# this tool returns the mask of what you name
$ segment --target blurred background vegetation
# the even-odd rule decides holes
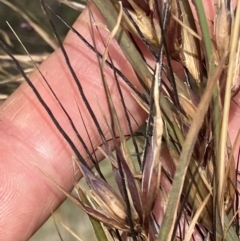
[[[37,64],[40,64],[55,48],[49,44],[52,43],[57,46],[54,37],[41,8],[39,0],[0,0],[0,39],[6,43],[11,51],[17,58],[21,64],[26,73],[30,73],[34,68],[33,64],[7,23],[10,25],[29,52]],[[23,80],[17,71],[15,66],[8,56],[0,48],[0,100],[3,101],[16,89]],[[57,13],[62,16],[67,23],[72,24],[80,13],[57,0],[46,0],[46,3]],[[53,19],[60,37],[63,39],[67,33],[68,29],[55,18]],[[38,28],[41,34],[37,33],[32,25],[33,24]],[[80,4],[84,4],[85,0],[80,2],[78,1]],[[45,35],[45,40],[41,35]],[[30,19],[30,23],[27,19]]]

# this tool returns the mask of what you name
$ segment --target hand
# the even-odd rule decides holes
[[[25,82],[0,108],[0,151],[1,155],[0,170],[1,181],[0,186],[0,240],[27,240],[42,224],[51,214],[52,210],[56,209],[65,199],[65,195],[56,190],[50,181],[36,168],[35,163],[49,174],[63,187],[70,192],[73,187],[73,165],[72,158],[73,152],[61,136],[27,84]],[[82,137],[91,149],[76,103],[77,102],[93,141],[94,148],[98,147],[101,143],[99,136],[73,82],[72,78],[63,58],[61,51],[57,50],[41,65],[40,69],[56,93],[76,124]],[[96,116],[106,136],[111,137],[102,115],[100,108],[106,113],[108,108],[97,61],[94,53],[72,33],[69,33],[64,44],[76,72]],[[74,134],[68,121],[54,100],[40,76],[37,71],[30,77],[57,119],[78,147],[81,153],[85,158],[84,150]],[[140,126],[147,116],[133,98],[128,87],[123,84],[122,88],[128,108]],[[115,43],[111,49],[114,54],[114,60],[127,77],[140,88],[133,71]],[[116,106],[121,123],[126,122],[119,98],[112,71],[106,71],[111,93]],[[86,9],[73,26],[90,41],[88,10]],[[96,21],[100,21],[100,17],[95,13]],[[104,49],[99,40],[98,44],[101,49]],[[133,121],[133,128],[138,128]],[[127,133],[127,123],[124,128]],[[105,36],[108,36],[104,29]],[[95,12],[96,8],[91,9]]]

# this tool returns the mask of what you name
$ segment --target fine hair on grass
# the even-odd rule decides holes
[[[146,1],[130,0],[117,1],[109,0],[91,0],[88,4],[88,27],[91,39],[88,39],[65,21],[45,0],[40,0],[42,9],[56,40],[46,41],[54,49],[59,48],[73,82],[72,86],[77,90],[78,96],[74,96],[78,113],[89,140],[83,139],[76,123],[37,65],[34,55],[31,59],[32,66],[39,72],[44,82],[67,119],[73,131],[86,154],[82,154],[76,144],[57,118],[25,71],[19,60],[7,47],[7,42],[0,41],[0,46],[12,60],[23,78],[28,84],[67,144],[71,147],[73,154],[74,186],[76,195],[67,192],[47,173],[37,166],[44,175],[75,204],[88,214],[97,240],[105,241],[116,240],[150,241],[191,240],[222,240],[233,241],[239,239],[239,218],[238,177],[239,129],[235,140],[230,140],[228,130],[230,103],[238,105],[234,98],[239,92],[240,62],[240,4],[233,6],[230,1],[219,0],[214,6],[215,18],[210,22],[204,8],[204,1],[164,1],[150,0]],[[59,35],[56,20],[68,29],[95,54],[95,60],[98,65],[107,105],[107,109],[103,109],[96,95],[96,101],[108,131],[107,137],[92,107],[78,73],[74,69],[67,49]],[[129,109],[124,90],[126,88],[147,115],[146,123],[141,127]],[[135,85],[114,58],[113,43],[118,45],[138,80],[138,85]],[[98,148],[94,148],[91,132],[86,126],[79,103],[80,98],[91,119],[93,128],[97,131],[101,144]],[[114,185],[105,177],[96,157],[101,154],[107,160],[114,178]],[[78,171],[82,173],[83,177],[89,188],[84,190],[74,176]],[[119,102],[117,106],[109,82],[109,72],[113,78]],[[64,0],[60,2],[76,9],[81,8],[76,2]],[[91,9],[97,8],[104,21],[99,23]],[[120,108],[124,114],[125,120],[123,125],[118,116]],[[33,25],[43,38],[49,39],[39,27]],[[214,33],[209,30],[210,23]],[[136,132],[133,126],[139,126]]]

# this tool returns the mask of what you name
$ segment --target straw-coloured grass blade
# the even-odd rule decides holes
[[[164,228],[161,229],[158,237],[158,241],[167,241],[172,239],[173,226],[171,224],[175,222],[177,212],[177,208],[184,182],[184,178],[187,172],[188,165],[189,165],[194,145],[197,139],[198,132],[201,127],[203,120],[209,106],[214,88],[219,77],[222,71],[222,67],[224,60],[226,59],[222,60],[222,65],[218,66],[217,70],[208,82],[208,86],[202,98],[195,115],[193,119],[193,122],[191,126],[185,141],[183,145],[183,149],[179,159],[178,165],[173,182],[172,192],[171,193],[165,215],[163,220],[163,224]],[[165,223],[170,225],[164,227]]]

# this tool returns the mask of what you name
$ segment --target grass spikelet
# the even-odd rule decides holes
[[[222,58],[226,51],[228,51],[230,39],[230,35],[233,21],[233,13],[227,8],[227,4],[226,2],[221,0],[222,1],[218,1],[216,13],[216,18],[214,22],[215,35],[216,45],[216,50],[217,48],[219,58]]]
[[[191,29],[192,31],[196,32],[196,28],[189,4],[187,1],[183,2],[185,1],[179,3],[180,7],[180,14],[183,26],[180,29],[181,32],[180,43],[176,43],[180,49],[179,51],[180,55],[181,63],[183,63],[189,71],[192,76],[195,80],[197,82],[199,82],[202,76],[202,71],[200,63],[200,56],[201,58],[199,42],[197,38],[195,36],[188,32],[187,28]]]

